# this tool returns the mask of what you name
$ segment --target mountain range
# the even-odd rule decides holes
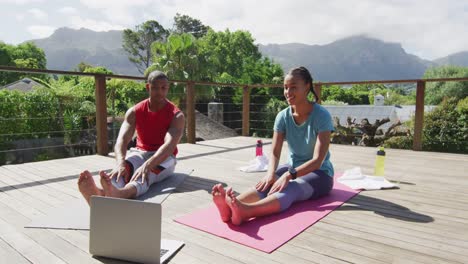
[[[111,70],[116,74],[135,75],[141,75],[138,71],[134,64],[129,61],[127,55],[122,47],[122,31],[115,30],[103,32],[98,32],[83,28],[77,30],[68,28],[59,28],[49,37],[41,39],[32,40],[36,45],[44,50],[47,60],[47,68],[57,70],[73,70],[81,61],[96,66],[103,66]]]
[[[301,65],[307,67],[312,73],[315,80],[324,81],[345,81],[368,80],[401,79],[409,79],[420,78],[428,67],[449,64],[463,66],[468,66],[468,51],[453,54],[431,61],[422,59],[405,51],[399,43],[390,43],[364,36],[352,36],[324,45],[310,45],[297,43],[258,45],[262,54],[280,64],[285,71],[292,67]],[[48,69],[67,70],[73,70],[81,61],[92,65],[105,67],[117,74],[134,75],[141,75],[133,64],[129,61],[126,53],[122,48],[122,31],[97,32],[87,29],[81,29],[59,28],[49,37],[41,39],[30,40],[45,51]]]

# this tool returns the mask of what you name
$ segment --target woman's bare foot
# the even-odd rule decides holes
[[[231,221],[234,225],[238,225],[242,224],[243,221],[249,218],[247,214],[248,206],[243,203],[237,199],[233,191],[232,192],[232,188],[228,188],[226,192],[226,204],[230,207],[232,215],[231,217]]]
[[[78,186],[79,190],[87,202],[90,203],[90,198],[92,195],[103,196],[104,194],[103,190],[97,187],[95,183],[92,174],[88,171],[86,170],[81,173],[80,174],[78,182]]]
[[[223,222],[228,222],[231,218],[231,211],[230,207],[226,204],[226,192],[223,187],[222,184],[215,184],[212,189],[212,193],[213,201],[217,207]]]
[[[100,179],[101,184],[103,188],[103,193],[104,191],[105,196],[111,197],[115,197],[120,198],[120,190],[118,189],[112,184],[110,176],[103,171],[100,171],[99,174],[101,178]]]

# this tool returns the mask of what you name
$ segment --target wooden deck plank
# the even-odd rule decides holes
[[[420,253],[443,258],[451,261],[463,263],[466,259],[466,256],[460,254],[456,247],[444,244],[440,244],[434,245],[434,242],[416,238],[408,235],[397,234],[389,230],[383,230],[381,226],[375,227],[367,225],[363,225],[362,223],[350,223],[346,221],[338,220],[328,216],[327,218],[323,219],[320,224],[328,224],[358,231],[365,237],[372,237],[377,241],[386,241],[398,247],[405,248]],[[440,249],[436,246],[442,247]]]
[[[311,228],[305,231],[306,234],[318,234],[331,240],[340,241],[349,245],[355,245],[366,249],[383,253],[390,254],[393,258],[386,263],[406,263],[407,260],[411,259],[416,262],[425,263],[456,263],[437,257],[412,251],[405,248],[395,246],[392,244],[385,241],[376,241],[372,236],[368,237],[364,236],[359,232],[354,230],[332,225],[319,223],[313,228]]]
[[[27,236],[32,238],[42,245],[44,245],[52,252],[68,263],[81,263],[84,261],[88,263],[97,263],[98,261],[90,258],[87,252],[88,246],[88,238],[79,233],[71,231],[65,232],[58,232],[57,230],[37,229],[27,229],[23,228],[32,218],[44,215],[44,214],[55,207],[48,203],[56,198],[49,197],[49,200],[43,200],[35,199],[36,194],[24,189],[14,189],[7,192],[0,193],[0,202],[9,207],[11,211],[3,206],[2,211],[10,211],[7,215],[10,223],[14,225],[18,230]],[[14,179],[21,184],[21,180],[29,181],[28,179],[17,177]],[[7,177],[1,177],[2,180],[9,178]],[[40,207],[40,210],[35,209]],[[38,188],[36,185],[34,188]]]
[[[41,244],[33,240],[29,237],[18,231],[18,229],[14,227],[9,223],[0,218],[0,232],[2,240],[6,242],[24,257],[33,263],[67,263],[55,255],[46,248]]]
[[[393,221],[385,219],[376,220],[379,218],[370,218],[355,214],[347,214],[346,217],[347,223],[359,225],[360,224],[366,227],[379,229],[383,232],[390,232],[396,235],[401,235],[400,238],[406,241],[426,241],[431,244],[429,247],[433,247],[439,249],[449,252],[453,252],[457,254],[465,255],[468,253],[463,253],[463,248],[466,248],[468,242],[465,238],[457,239],[451,238],[447,239],[436,232],[429,233],[413,229],[406,226],[406,223],[394,221],[393,225],[387,224]],[[339,220],[344,218],[338,214],[334,214],[329,217],[332,220],[341,221]],[[411,237],[411,239],[406,239],[405,235]]]
[[[386,160],[386,179],[403,182],[400,190],[363,192],[271,254],[267,254],[203,232],[175,223],[172,219],[193,210],[211,205],[210,189],[213,184],[220,182],[240,192],[250,187],[265,173],[245,173],[238,170],[239,166],[245,166],[254,156],[255,138],[238,137],[202,142],[195,145],[179,144],[178,168],[192,168],[195,172],[163,203],[163,238],[184,240],[187,244],[169,263],[386,263],[463,263],[468,257],[468,228],[468,209],[466,188],[468,184],[468,155],[409,151],[388,149]],[[100,263],[103,259],[94,259],[88,253],[88,231],[25,229],[21,227],[31,219],[72,200],[82,199],[75,184],[79,173],[85,169],[92,171],[111,169],[115,162],[112,157],[91,156],[4,166],[0,168],[0,254],[22,263],[83,263]],[[375,149],[358,147],[331,145],[332,159],[337,172],[357,166],[361,167],[364,173],[371,174],[375,157]],[[281,164],[287,161],[287,145],[282,150]],[[269,140],[265,140],[264,153],[271,151]],[[125,263],[106,259],[110,263]]]
[[[32,263],[29,261],[10,245],[8,244],[0,237],[0,263],[18,263],[22,264],[27,263]]]
[[[0,193],[0,210],[6,214],[2,215],[2,219],[14,227],[20,233],[30,238],[47,249],[55,255],[68,263],[81,263],[84,261],[88,263],[97,263],[97,261],[89,258],[87,242],[87,237],[83,237],[81,234],[72,231],[64,232],[59,232],[56,230],[23,228],[34,217],[45,215],[43,213],[34,209],[35,204],[31,201],[24,203],[16,196],[10,194]],[[83,243],[75,243],[78,241],[85,242]],[[23,197],[28,195],[26,194],[22,194]]]

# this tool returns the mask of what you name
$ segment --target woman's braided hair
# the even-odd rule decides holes
[[[298,76],[303,79],[306,84],[310,83],[310,92],[312,92],[315,98],[315,101],[319,101],[319,97],[318,96],[314,90],[313,81],[313,79],[310,73],[305,67],[301,66],[301,67],[294,68],[289,71],[287,75],[296,76]]]

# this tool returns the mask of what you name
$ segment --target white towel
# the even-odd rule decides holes
[[[268,158],[264,155],[260,156],[256,156],[255,159],[254,159],[250,161],[248,166],[240,167],[239,170],[245,172],[258,172],[267,171],[268,167],[268,162],[269,162]]]
[[[393,188],[399,187],[392,183],[391,183],[382,176],[370,176],[362,174],[360,167],[356,167],[345,171],[343,175],[337,181],[353,189],[374,190]]]

